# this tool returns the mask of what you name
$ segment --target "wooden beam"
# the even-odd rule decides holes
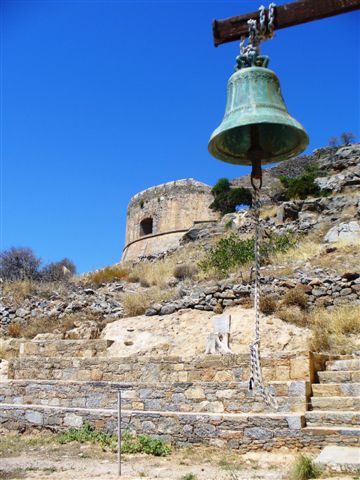
[[[285,28],[320,19],[360,9],[360,0],[304,0],[291,3],[275,7],[275,15],[274,30]],[[215,46],[238,40],[243,37],[248,35],[248,29],[247,20],[252,19],[259,20],[259,11],[250,13],[221,20],[213,20],[213,34]]]

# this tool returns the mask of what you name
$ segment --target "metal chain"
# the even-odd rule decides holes
[[[276,399],[265,385],[262,376],[262,372],[260,358],[260,297],[261,293],[260,274],[261,261],[260,242],[261,233],[260,216],[260,188],[253,183],[253,203],[255,226],[255,288],[254,297],[255,319],[255,324],[254,339],[250,346],[250,369],[249,390],[256,389],[268,406],[276,410],[279,407]]]

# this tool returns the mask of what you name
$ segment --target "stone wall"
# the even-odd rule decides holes
[[[312,446],[321,447],[331,444],[340,445],[358,445],[359,437],[349,429],[344,428],[335,432],[330,429],[303,428],[304,424],[304,416],[300,414],[275,414],[271,415],[259,414],[225,414],[195,413],[124,411],[122,415],[122,428],[142,434],[156,436],[179,446],[200,445],[209,445],[226,448],[233,448],[245,453],[251,450],[263,450],[267,451],[285,446],[289,448],[299,448]],[[3,428],[10,430],[29,428],[45,428],[57,431],[72,427],[79,428],[86,422],[112,433],[116,433],[117,425],[117,410],[63,409],[59,407],[19,406],[4,406],[0,409],[0,423]]]
[[[208,208],[213,199],[211,188],[207,185],[192,179],[187,179],[171,182],[151,188],[139,193],[132,198],[128,206],[125,247],[123,254],[123,260],[130,261],[140,257],[154,255],[176,247],[182,235],[197,221],[212,221],[217,219],[218,215]],[[141,237],[140,224],[145,219],[152,219],[152,233]]]
[[[179,357],[155,357],[97,358],[47,357],[22,357],[10,360],[9,365],[9,379],[16,379],[94,381],[137,382],[157,385],[163,383],[170,384],[180,382],[247,382],[249,377],[249,356],[245,354],[218,356],[203,355],[196,358],[183,359]],[[290,354],[278,354],[271,357],[262,357],[263,376],[269,381],[309,380],[309,357],[307,352]]]
[[[170,384],[154,384],[98,382],[42,381],[20,380],[0,383],[0,403],[13,404],[22,404],[47,405],[76,408],[116,408],[117,402],[117,389],[122,390],[122,407],[126,410],[197,412],[229,413],[271,412],[258,395],[248,391],[248,382],[229,382],[225,384],[218,382],[181,382]],[[279,405],[279,412],[304,412],[306,408],[306,401],[310,394],[310,383],[298,380],[287,382],[272,382],[270,388],[276,397]]]
[[[281,299],[286,292],[301,285],[307,295],[309,306],[333,308],[339,305],[354,304],[360,304],[360,274],[355,272],[351,273],[346,273],[342,276],[326,275],[326,271],[322,271],[322,278],[310,278],[300,272],[297,279],[277,278],[265,276],[261,279],[263,295],[269,295],[276,299]],[[156,315],[166,315],[185,308],[192,308],[211,311],[218,303],[224,307],[246,304],[254,293],[254,282],[238,284],[230,280],[213,282],[182,289],[181,296],[178,300],[159,303],[148,309],[145,314],[149,316]]]

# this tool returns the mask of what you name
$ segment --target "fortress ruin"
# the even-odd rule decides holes
[[[156,255],[176,247],[184,233],[196,223],[216,221],[218,215],[208,207],[213,200],[210,186],[193,179],[184,179],[170,182],[153,187],[136,194],[129,202],[127,214],[126,237],[122,260],[132,261],[144,256]]]

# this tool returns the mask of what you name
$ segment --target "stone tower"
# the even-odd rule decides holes
[[[150,188],[135,195],[130,201],[127,214],[126,237],[122,260],[131,261],[141,257],[155,255],[177,246],[180,239],[188,229],[192,227],[194,223],[212,221],[217,220],[217,214],[208,208],[213,200],[210,186],[192,179],[185,179],[167,183]]]

